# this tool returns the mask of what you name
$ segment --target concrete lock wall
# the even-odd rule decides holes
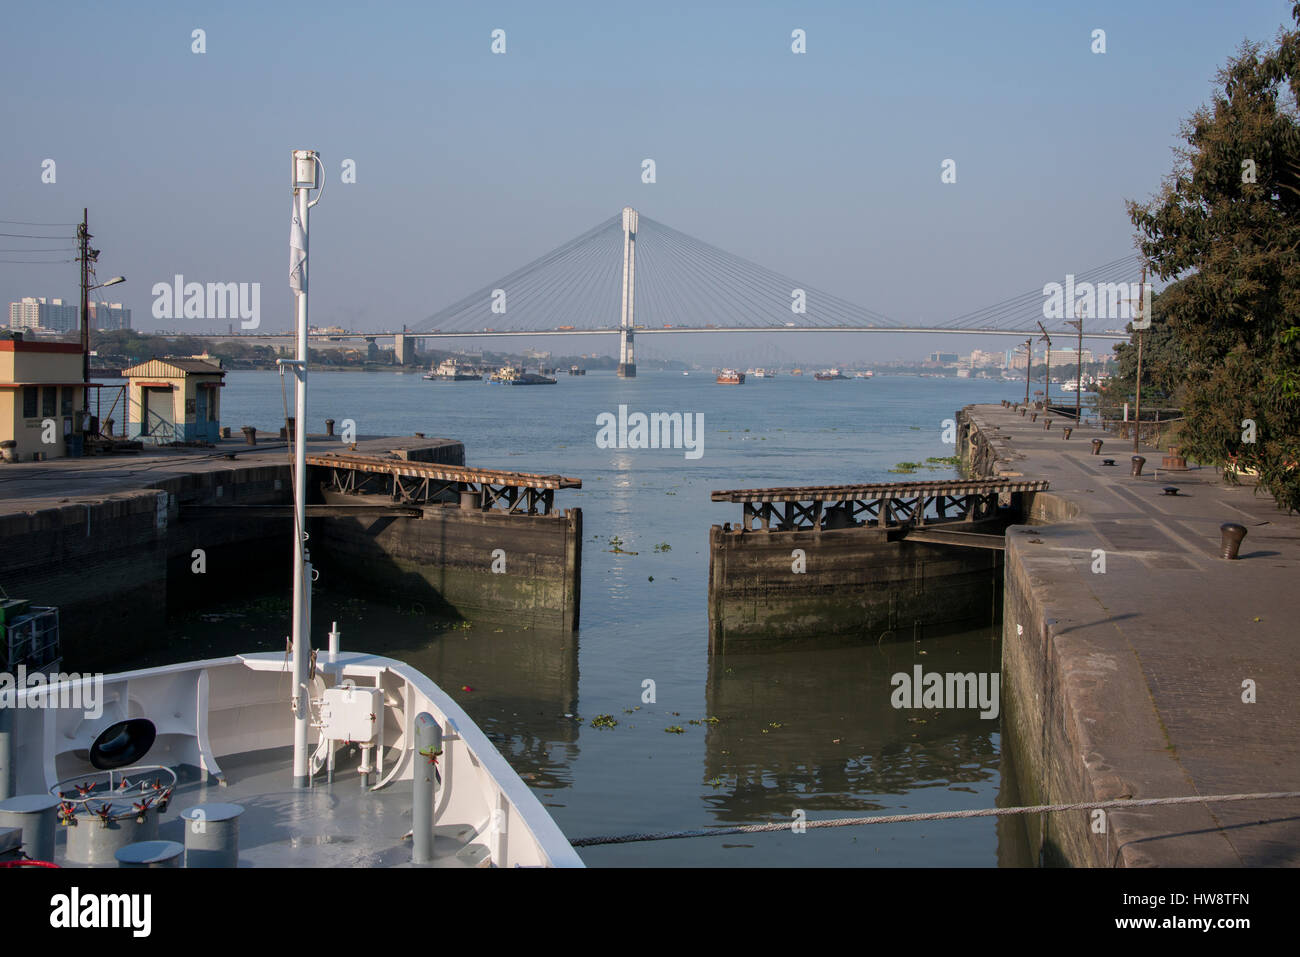
[[[769,648],[805,641],[869,641],[905,639],[992,623],[1000,612],[1001,556],[997,551],[888,540],[886,530],[868,527],[832,530],[736,532],[713,526],[710,533],[710,581],[709,616],[711,653]],[[803,549],[805,572],[794,572],[795,549]],[[962,523],[967,531],[993,531],[976,523]]]
[[[145,649],[149,639],[161,633],[165,622],[168,512],[166,492],[141,491],[86,505],[80,504],[0,516],[0,579],[8,596],[28,599],[35,605],[58,606],[64,662],[82,671]]]
[[[1003,580],[1002,674],[1003,743],[1017,772],[1017,783],[1022,805],[1068,803],[1097,799],[1086,764],[1068,759],[1081,751],[1081,730],[1070,718],[1061,692],[1070,678],[1060,672],[1054,623],[1035,592],[1033,580],[1020,560],[1019,537],[1009,528]],[[1088,814],[1026,815],[1023,819],[1029,846],[1039,852],[1043,865],[1114,866],[1105,853],[1105,844],[1090,832]],[[963,464],[974,477],[985,478],[1021,474],[994,437],[984,435],[963,409],[958,418]],[[1025,523],[1045,524],[1069,521],[1078,515],[1078,506],[1050,491],[1027,494]]]
[[[576,629],[579,617],[582,520],[580,508],[544,516],[510,515],[504,512],[461,509],[458,504],[424,506],[422,517],[326,518],[313,520],[314,558],[330,588],[358,587],[390,599],[421,602],[428,613],[456,615],[473,620],[505,621],[538,629]],[[337,500],[358,505],[366,496],[349,496]]]

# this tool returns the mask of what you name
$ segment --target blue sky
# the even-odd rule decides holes
[[[102,278],[123,272],[129,283],[108,290],[135,310],[138,329],[167,325],[150,317],[151,286],[181,272],[188,280],[262,282],[263,329],[288,329],[292,304],[287,282],[288,154],[296,146],[321,150],[330,178],[312,220],[312,322],[373,329],[412,324],[631,204],[660,222],[902,321],[934,323],[1118,258],[1134,248],[1123,200],[1151,196],[1171,167],[1179,122],[1210,96],[1213,76],[1245,38],[1269,42],[1290,19],[1288,2],[1131,2],[1064,5],[1035,3],[775,4],[470,3],[360,4],[43,3],[9,7],[0,39],[1,219],[70,223],[89,205]],[[27,295],[76,297],[76,266],[0,264],[0,303]],[[882,358],[985,345],[972,339],[850,339],[848,349]],[[846,354],[830,336],[823,343],[781,344],[791,355]],[[659,339],[657,352],[685,354],[695,345]],[[789,51],[794,28],[807,31],[807,55]],[[958,183],[940,183],[940,164],[956,159]],[[357,162],[357,183],[338,182],[345,157]],[[506,30],[506,55],[489,52],[494,28]],[[640,163],[655,158],[658,182],[642,184]],[[1107,53],[1091,53],[1091,32],[1105,29]],[[41,162],[57,162],[57,183],[41,183]],[[190,52],[195,28],[206,30],[206,54]]]

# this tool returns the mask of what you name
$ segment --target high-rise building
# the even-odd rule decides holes
[[[954,364],[958,362],[959,358],[958,354],[947,352],[939,352],[935,351],[929,355],[928,361],[933,363],[948,364]]]
[[[100,331],[107,331],[131,328],[131,310],[120,303],[101,302],[91,302],[89,308],[91,327]]]
[[[24,297],[20,302],[9,303],[9,328],[15,330],[34,330],[57,332],[74,332],[79,330],[79,318],[77,305],[65,304],[62,299],[52,299]]]

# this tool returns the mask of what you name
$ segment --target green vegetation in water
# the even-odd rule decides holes
[[[591,727],[596,728],[613,728],[619,723],[610,714],[601,714],[594,717],[591,721]]]
[[[961,456],[946,456],[942,457],[927,457],[926,462],[931,468],[950,467],[959,467],[961,463]]]
[[[919,469],[923,464],[919,462],[900,462],[893,468],[887,471],[897,474],[906,474],[913,473]]]
[[[664,729],[666,733],[681,734],[685,733],[685,729],[678,725],[673,725],[675,726],[670,726]]]
[[[624,543],[621,537],[615,536],[610,538],[608,543],[611,547],[609,551],[616,554],[625,554],[636,555],[640,553],[623,549],[622,546]]]
[[[666,552],[671,550],[670,544],[665,542],[657,544],[652,548],[656,552]]]

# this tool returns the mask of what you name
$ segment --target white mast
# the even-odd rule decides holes
[[[293,213],[290,240],[290,284],[296,295],[297,319],[297,355],[295,361],[279,360],[280,365],[293,367],[295,373],[296,391],[294,430],[294,556],[292,657],[293,663],[293,685],[292,706],[294,719],[293,788],[309,787],[308,754],[309,706],[308,672],[310,653],[310,564],[305,533],[305,453],[308,340],[308,211],[320,198],[308,202],[310,191],[323,187],[323,167],[315,150],[294,150],[292,163]]]

